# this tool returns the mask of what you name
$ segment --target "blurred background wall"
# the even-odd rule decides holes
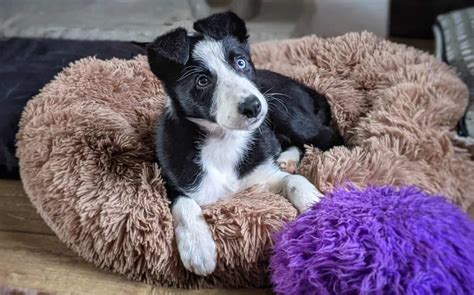
[[[335,36],[346,32],[367,30],[383,36],[418,38],[431,38],[431,27],[437,14],[474,4],[472,0],[302,0],[83,0],[0,0],[0,37],[43,37],[98,40],[149,41],[162,32],[176,26],[190,27],[193,20],[213,12],[231,9],[247,19],[253,41],[259,41],[278,38],[297,37],[308,34],[316,34],[320,36]]]

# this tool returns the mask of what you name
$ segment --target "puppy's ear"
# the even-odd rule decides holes
[[[190,40],[185,29],[183,28],[178,28],[158,37],[147,47],[148,59],[149,64],[152,71],[160,80],[165,81],[174,79],[182,70],[189,58],[190,46]]]
[[[230,11],[227,12],[215,14],[203,19],[196,21],[193,25],[193,27],[196,31],[208,36],[217,40],[223,39],[225,37],[230,35],[235,37],[241,42],[246,42],[248,38],[246,26],[244,21],[234,13]]]

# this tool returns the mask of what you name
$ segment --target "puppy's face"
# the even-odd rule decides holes
[[[250,130],[257,128],[265,118],[268,108],[267,102],[255,85],[255,69],[250,57],[249,47],[247,41],[247,33],[244,22],[233,13],[228,12],[214,15],[195,23],[194,27],[198,34],[190,35],[183,29],[178,29],[157,38],[148,48],[148,56],[151,69],[164,83],[171,100],[169,105],[173,111],[207,127],[214,127],[218,126],[225,129]]]

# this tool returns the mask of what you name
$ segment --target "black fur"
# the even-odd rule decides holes
[[[238,41],[242,42],[246,42],[248,38],[246,26],[243,20],[238,17],[235,13],[230,11],[225,13],[215,14],[210,16],[204,19],[199,20],[194,23],[193,27],[196,31],[217,40],[225,39],[224,38],[230,36],[237,38]]]
[[[150,67],[154,74],[162,81],[171,81],[177,78],[178,75],[184,67],[189,58],[190,50],[190,39],[187,35],[187,31],[183,28],[178,28],[161,36],[148,46],[147,50]]]
[[[283,149],[293,146],[297,146],[302,149],[305,145],[312,145],[324,151],[329,149],[336,145],[342,145],[343,141],[335,129],[329,126],[331,119],[330,107],[325,98],[314,90],[308,87],[280,74],[265,70],[257,70],[257,86],[262,93],[267,93],[269,106],[269,116],[273,129],[279,140]]]

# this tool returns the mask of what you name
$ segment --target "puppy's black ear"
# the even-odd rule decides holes
[[[160,80],[167,81],[175,78],[181,71],[189,58],[190,46],[190,40],[185,29],[183,28],[178,28],[157,38],[147,47],[148,59],[149,64],[152,71]]]
[[[244,21],[234,13],[230,11],[222,13],[214,14],[206,18],[196,21],[193,25],[193,27],[196,31],[208,36],[217,40],[223,39],[225,37],[230,35],[235,37],[241,42],[245,42],[248,38],[246,26]]]

